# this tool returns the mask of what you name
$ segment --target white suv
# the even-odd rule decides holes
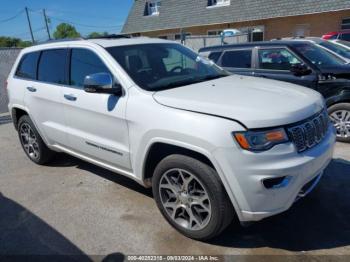
[[[296,85],[270,80],[229,74],[217,66],[180,44],[159,39],[134,38],[130,39],[99,39],[56,42],[33,46],[22,51],[8,79],[9,108],[23,148],[30,159],[38,164],[46,164],[56,152],[64,152],[128,177],[147,187],[152,187],[155,200],[162,214],[171,225],[186,236],[196,239],[208,239],[217,235],[236,217],[242,222],[256,221],[287,210],[299,198],[304,196],[314,188],[332,157],[335,140],[335,132],[328,119],[323,99],[317,92]]]

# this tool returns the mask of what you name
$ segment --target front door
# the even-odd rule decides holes
[[[303,76],[296,76],[291,70],[292,66],[298,64],[303,64],[303,61],[299,58],[291,51],[284,47],[272,47],[270,48],[261,48],[257,50],[258,54],[256,55],[258,56],[257,67],[255,71],[255,76],[289,82],[300,85],[312,88],[317,88],[317,78],[315,73]]]
[[[127,98],[127,94],[124,94],[120,97],[108,94],[97,94],[85,92],[83,88],[84,80],[87,75],[98,73],[110,73],[115,80],[116,78],[106,64],[93,50],[82,48],[72,48],[70,56],[69,79],[70,86],[63,89],[64,106],[68,132],[68,137],[71,149],[75,152],[85,156],[117,168],[121,168],[127,170],[131,169],[128,138],[128,127],[125,118],[125,114]]]

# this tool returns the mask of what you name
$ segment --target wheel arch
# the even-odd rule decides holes
[[[24,115],[29,115],[29,114],[25,109],[18,107],[13,107],[11,110],[11,115],[15,129],[18,130],[18,120]]]
[[[218,178],[222,184],[226,193],[231,201],[231,202],[238,217],[241,221],[241,210],[235,197],[222,171],[218,165],[209,152],[203,149],[195,147],[190,145],[184,144],[172,143],[168,141],[155,141],[149,145],[143,160],[142,177],[143,185],[147,187],[151,187],[152,181],[153,172],[159,162],[167,156],[174,154],[183,154],[194,158],[207,164],[215,170],[218,175]]]

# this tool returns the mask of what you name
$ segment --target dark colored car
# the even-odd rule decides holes
[[[327,40],[341,39],[340,40],[350,41],[350,29],[348,30],[344,30],[332,32],[327,33],[321,37],[324,39]]]
[[[309,41],[272,41],[270,42],[258,42],[202,48],[199,52],[230,72],[238,74],[272,79],[294,83],[308,87],[318,91],[325,97],[330,117],[336,128],[338,141],[346,142],[350,142],[350,66],[344,60]]]

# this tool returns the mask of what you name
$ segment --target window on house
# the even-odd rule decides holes
[[[145,15],[150,16],[155,15],[159,15],[160,8],[161,4],[161,1],[159,0],[155,0],[151,1],[148,1],[146,4],[146,10]]]
[[[209,30],[207,33],[208,36],[214,36],[221,35],[222,31],[223,30]]]
[[[341,29],[350,29],[350,18],[344,18],[346,19],[342,19],[342,22]]]
[[[209,7],[220,6],[225,6],[230,5],[230,0],[208,0],[208,5]]]

